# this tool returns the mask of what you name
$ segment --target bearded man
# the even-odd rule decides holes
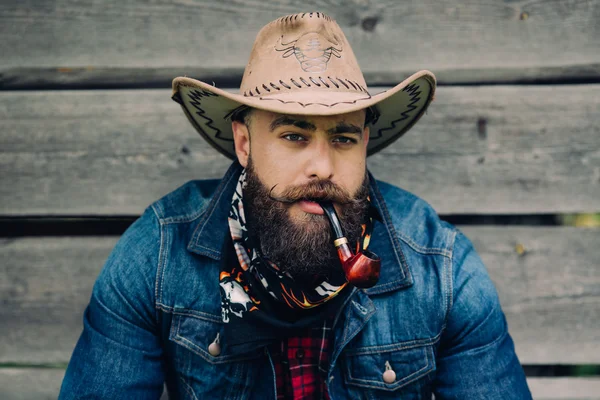
[[[214,148],[235,161],[221,181],[192,181],[151,205],[125,233],[113,251],[97,281],[84,318],[84,330],[74,352],[62,386],[61,398],[158,399],[166,385],[170,398],[201,399],[427,399],[531,399],[494,287],[467,237],[440,219],[422,199],[377,180],[366,170],[366,158],[399,138],[421,117],[433,98],[436,78],[428,71],[420,71],[390,90],[371,96],[346,37],[329,16],[317,12],[288,15],[268,24],[259,32],[244,74],[240,94],[232,94],[191,78],[176,78],[173,83],[173,99],[179,103],[192,124]],[[354,274],[353,268],[367,268]]]

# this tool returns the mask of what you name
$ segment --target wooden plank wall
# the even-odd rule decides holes
[[[505,220],[527,222],[544,215],[600,211],[600,0],[476,1],[317,0],[309,5],[312,10],[298,10],[298,3],[289,1],[114,1],[95,2],[30,0],[2,2],[0,12],[0,228],[18,226],[25,236],[3,229],[0,235],[0,399],[55,399],[68,358],[81,329],[81,317],[95,277],[118,236],[98,236],[101,232],[85,231],[85,236],[65,236],[67,220],[96,221],[138,216],[147,205],[188,180],[220,177],[229,163],[203,143],[170,97],[170,80],[177,75],[194,76],[226,88],[238,85],[254,36],[262,25],[283,15],[300,11],[322,11],[334,17],[346,32],[373,92],[394,84],[419,69],[431,69],[441,82],[435,101],[423,120],[405,137],[368,161],[374,175],[424,197],[444,216],[461,222]],[[484,259],[498,288],[521,361],[528,365],[600,365],[600,279],[600,230],[550,226],[461,225]],[[528,378],[536,399],[600,399],[600,379],[596,377]],[[34,223],[52,218],[53,236],[37,236]]]

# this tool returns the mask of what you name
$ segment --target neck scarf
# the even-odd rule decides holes
[[[314,316],[318,318],[302,318],[307,322],[318,319],[320,313],[309,311],[335,299],[348,285],[343,272],[328,278],[323,278],[313,286],[302,285],[262,254],[247,231],[243,200],[243,193],[246,177],[245,169],[240,176],[233,196],[228,220],[232,242],[238,261],[223,262],[220,275],[221,307],[223,323],[236,324],[249,317],[259,319],[271,326],[294,327],[298,325],[298,318]],[[366,249],[369,243],[372,227],[372,217],[369,217],[363,227],[361,236],[356,246],[357,252]]]

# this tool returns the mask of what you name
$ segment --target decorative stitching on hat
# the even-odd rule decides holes
[[[333,80],[330,76],[326,77],[334,84],[336,88],[339,88],[340,87],[339,84],[336,83],[334,79]]]
[[[201,99],[204,97],[220,97],[216,94],[205,90],[194,89],[189,92],[188,96],[190,100],[190,103],[197,111],[194,113],[201,118],[207,121],[204,125],[214,130],[215,132],[215,136],[221,139],[220,135],[221,131],[217,127],[213,126],[214,120],[209,117],[205,115],[205,110],[201,106]]]
[[[324,85],[328,88],[330,88],[330,85],[324,81],[320,76],[319,79],[323,84]]]
[[[343,84],[347,89],[351,89],[350,88],[342,79],[338,78],[336,78],[339,82]]]
[[[333,21],[333,19],[327,15],[321,12],[314,12],[306,13],[307,12],[303,13],[292,14],[281,17],[274,22],[279,23],[287,23],[292,21],[292,20],[296,21],[299,18],[305,18],[308,14],[308,18],[312,18],[314,17],[327,20],[328,21]]]
[[[275,98],[264,97],[260,97],[257,99],[264,100],[274,100],[278,101],[283,104],[289,104],[293,103],[305,107],[313,105],[317,105],[324,106],[330,108],[335,106],[339,104],[356,104],[358,101],[369,100],[372,98],[370,94],[366,97],[350,101],[339,102],[331,104],[319,103],[304,103],[295,101],[287,100],[283,100]]]
[[[400,118],[392,121],[390,126],[386,128],[382,128],[378,130],[377,136],[372,139],[377,139],[383,137],[383,132],[394,129],[398,123],[404,121],[410,117],[409,113],[420,107],[415,105],[421,98],[419,97],[421,93],[419,85],[413,83],[413,84],[407,86],[401,91],[410,93],[411,102],[407,105],[407,109],[400,113]]]
[[[349,91],[352,87],[355,91],[360,91],[369,94],[368,90],[357,82],[347,79],[335,78],[345,86]],[[327,88],[332,89],[331,85],[322,77],[307,77],[315,86],[320,87],[324,86]],[[243,96],[247,97],[249,96],[254,98],[255,94],[260,97],[261,93],[257,85],[254,90],[244,91]],[[307,88],[312,86],[303,76],[298,78]],[[339,90],[340,86],[332,77],[328,76],[327,79]],[[298,88],[302,88],[304,87],[293,78],[290,78],[290,82]],[[294,89],[280,78],[279,82],[285,89]],[[273,88],[279,91],[282,89],[272,82],[268,84]],[[263,89],[270,93],[271,89],[266,84],[262,84]],[[344,80],[349,83],[347,85]]]

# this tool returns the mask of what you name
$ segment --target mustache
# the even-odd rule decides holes
[[[277,184],[270,189],[268,196],[272,200],[287,204],[296,202],[301,200],[305,200],[317,202],[322,201],[329,201],[344,205],[353,203],[359,200],[353,198],[346,190],[336,185],[332,182],[328,180],[322,180],[318,181],[314,181],[304,185],[291,186],[278,195],[274,195],[273,192]]]

